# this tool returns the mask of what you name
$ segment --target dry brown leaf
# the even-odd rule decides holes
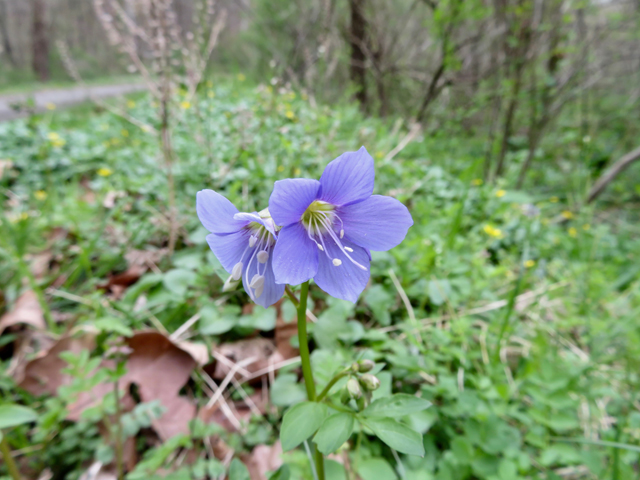
[[[0,334],[8,327],[18,324],[30,325],[37,329],[45,329],[46,325],[41,307],[36,294],[31,290],[27,290],[19,297],[14,306],[13,310],[4,314],[0,319]]]
[[[156,264],[166,255],[167,249],[151,250],[137,250],[133,249],[125,255],[128,265],[127,270],[121,273],[109,276],[108,280],[105,284],[99,285],[98,288],[110,291],[112,297],[117,299],[122,297],[126,288],[138,281],[140,277],[150,269],[158,271]]]
[[[50,264],[53,258],[52,251],[48,249],[40,253],[26,256],[26,258],[30,263],[30,268],[33,274],[36,279],[40,279],[44,277],[49,271]]]
[[[174,343],[182,350],[190,354],[195,361],[201,366],[205,365],[209,362],[210,358],[208,349],[206,345],[201,343],[197,343],[185,341],[178,341]]]
[[[164,335],[156,331],[138,332],[127,341],[128,345],[132,350],[127,365],[127,381],[138,384],[141,400],[146,403],[158,399],[166,410],[160,418],[154,421],[153,425],[161,438],[165,440],[179,433],[188,433],[188,423],[195,417],[196,411],[195,403],[184,397],[179,396],[179,391],[187,382],[197,362],[190,354],[173,343]]]
[[[239,369],[236,378],[241,378],[243,369],[249,373],[253,373],[268,367],[271,364],[282,360],[281,355],[277,352],[274,340],[258,337],[257,338],[247,339],[231,343],[223,344],[216,348],[216,353],[226,358],[228,361],[217,361],[213,370],[212,375],[214,379],[224,379],[236,364],[253,359],[250,363]],[[208,368],[205,370],[209,371],[212,369]]]
[[[267,480],[266,473],[276,471],[282,464],[282,458],[283,451],[279,440],[271,446],[265,445],[260,445],[255,447],[250,454],[246,454],[241,457],[248,469],[252,480]]]
[[[109,191],[103,200],[103,206],[106,208],[110,209],[114,207],[117,199],[125,197],[125,192],[121,191]]]
[[[70,351],[77,354],[86,349],[91,350],[95,344],[95,334],[91,332],[83,332],[77,336],[66,336],[57,341],[50,349],[41,351],[35,359],[28,361],[24,368],[18,370],[16,380],[18,385],[34,395],[55,394],[59,386],[70,384],[73,379],[69,376],[61,372],[68,364],[59,357],[60,353]]]

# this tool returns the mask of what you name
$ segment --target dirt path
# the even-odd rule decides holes
[[[137,91],[144,90],[145,86],[141,84],[122,84],[120,85],[90,86],[86,87],[80,86],[64,89],[53,89],[43,90],[33,93],[0,95],[0,122],[28,116],[27,112],[14,110],[11,105],[24,105],[30,97],[35,103],[35,112],[40,113],[46,111],[49,104],[54,104],[57,108],[70,106],[90,100],[92,98],[104,98],[121,95]]]

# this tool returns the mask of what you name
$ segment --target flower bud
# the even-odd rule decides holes
[[[380,382],[378,378],[371,374],[365,373],[360,378],[360,382],[367,390],[372,391],[377,390],[380,386]]]
[[[347,385],[346,387],[351,397],[357,399],[361,397],[362,395],[362,391],[359,384],[358,380],[352,377],[348,380]]]
[[[224,292],[228,292],[235,291],[240,283],[241,281],[240,279],[234,280],[233,275],[232,275],[227,278],[227,279],[224,284],[222,290]]]
[[[365,359],[358,362],[358,371],[361,373],[365,373],[370,371],[374,368],[375,364],[372,360]]]

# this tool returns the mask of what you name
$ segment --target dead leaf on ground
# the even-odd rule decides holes
[[[41,351],[35,359],[28,361],[24,368],[16,370],[16,381],[20,387],[37,396],[47,394],[55,394],[59,386],[71,384],[72,378],[61,371],[67,366],[67,362],[60,358],[60,353],[68,351],[78,354],[83,350],[92,349],[95,344],[95,333],[84,331],[80,335],[63,337],[54,344],[50,349]]]
[[[216,358],[215,369],[210,366],[204,368],[211,373],[213,378],[220,380],[226,377],[234,367],[234,364],[241,364],[252,359],[254,360],[238,369],[235,376],[239,379],[243,377],[242,372],[254,373],[266,368],[273,364],[283,360],[283,358],[277,350],[274,340],[260,337],[246,339],[231,343],[223,344],[216,348]],[[225,357],[221,361],[220,357]]]
[[[45,329],[46,325],[41,307],[36,294],[31,290],[27,290],[19,297],[11,311],[4,314],[0,319],[0,334],[8,327],[19,324],[29,325],[37,329]]]
[[[244,454],[241,458],[249,470],[251,480],[267,480],[266,473],[276,471],[282,464],[282,458],[283,451],[279,440],[271,446],[265,445],[260,445],[255,447],[250,454]]]
[[[126,194],[124,191],[114,191],[112,190],[107,193],[104,198],[102,203],[104,207],[110,209],[114,207],[115,203],[118,198],[124,198]]]
[[[161,438],[165,440],[180,433],[189,433],[188,423],[196,416],[196,404],[189,399],[179,396],[179,391],[188,381],[192,371],[196,366],[196,360],[187,352],[178,347],[164,335],[155,331],[149,331],[136,334],[126,341],[132,350],[127,365],[127,380],[138,385],[141,399],[144,402],[159,400],[166,410],[162,416],[154,421],[153,425]]]

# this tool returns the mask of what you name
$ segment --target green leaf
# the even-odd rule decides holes
[[[174,269],[169,271],[164,275],[163,282],[164,286],[171,292],[180,297],[184,296],[189,286],[194,285],[197,279],[197,274],[189,270],[181,269]]]
[[[116,333],[122,335],[126,337],[131,337],[133,334],[133,330],[124,324],[122,320],[114,317],[106,317],[95,320],[92,325],[99,330],[103,332],[112,333]]]
[[[205,305],[200,311],[199,330],[202,335],[218,335],[229,331],[238,323],[238,312],[236,312],[232,309],[224,309],[221,314],[216,307],[212,305]]]
[[[289,464],[283,464],[280,468],[269,477],[269,480],[289,480],[290,478],[290,469],[288,465]]]
[[[229,472],[229,480],[251,480],[249,473],[246,466],[238,459],[234,458],[230,465]]]
[[[358,475],[364,480],[397,480],[398,477],[393,469],[387,461],[381,458],[369,458],[359,463],[358,468]]]
[[[271,402],[275,405],[281,407],[289,406],[304,401],[307,397],[307,395],[303,385],[299,383],[296,375],[287,373],[278,375],[270,390]]]
[[[354,428],[354,416],[347,413],[338,413],[327,418],[317,432],[313,439],[317,446],[319,451],[326,455],[334,452],[348,440]]]
[[[280,438],[283,450],[287,451],[296,447],[315,433],[322,424],[326,415],[327,409],[325,405],[313,402],[302,402],[290,408],[284,416],[280,433]]]
[[[369,427],[377,437],[390,447],[402,453],[414,455],[424,456],[424,448],[422,436],[418,433],[406,426],[391,418],[367,418],[365,425]]]
[[[9,428],[36,421],[38,417],[37,413],[31,409],[20,405],[12,404],[0,405],[0,429]]]
[[[431,402],[415,396],[407,394],[396,394],[392,396],[378,399],[373,402],[363,411],[363,415],[369,417],[400,417],[424,410],[431,406]]]

